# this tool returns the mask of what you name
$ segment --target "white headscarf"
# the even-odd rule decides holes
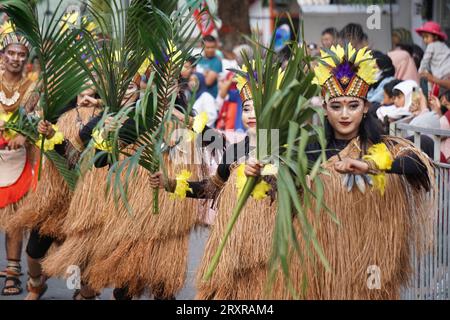
[[[416,81],[412,80],[407,80],[400,83],[393,88],[393,90],[398,90],[402,92],[404,94],[405,98],[405,102],[404,106],[399,109],[402,109],[409,112],[413,101],[413,89],[418,87],[418,85]]]

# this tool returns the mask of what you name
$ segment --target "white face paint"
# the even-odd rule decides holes
[[[29,55],[28,49],[24,45],[20,44],[11,44],[6,47],[3,57],[4,65],[6,71],[16,74],[18,73],[22,73]]]
[[[365,103],[363,99],[352,97],[340,97],[331,99],[326,105],[326,113],[328,120],[334,131],[335,138],[345,140],[350,140],[358,135],[360,125],[364,115],[368,111],[368,107]]]

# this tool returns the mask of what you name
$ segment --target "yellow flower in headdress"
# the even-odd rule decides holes
[[[331,67],[336,67],[336,64],[332,57],[326,52],[324,50],[320,50],[321,56],[321,61],[325,62],[325,63]]]
[[[249,80],[249,78],[248,76],[244,76],[238,73],[235,75],[236,85],[238,90],[241,91],[244,86],[246,85]],[[248,74],[248,69],[246,64],[244,64],[240,69],[244,74]],[[256,68],[256,64],[254,60],[251,61],[252,68],[253,70]]]
[[[44,142],[43,151],[45,152],[54,150],[55,146],[55,145],[62,144],[64,140],[64,136],[62,132],[60,132],[58,127],[56,125],[52,125],[52,127],[55,132],[55,133],[52,138],[48,139],[45,139]],[[40,135],[38,141],[34,144],[40,148],[42,144],[43,135]]]
[[[145,74],[145,73],[150,66],[151,63],[149,58],[146,58],[143,63],[140,67],[138,71],[138,73],[142,75]]]
[[[314,68],[315,76],[315,77],[312,82],[313,84],[322,85],[332,76],[330,68],[320,63]]]
[[[61,31],[61,32],[65,32],[68,29],[76,25],[78,21],[79,16],[79,12],[77,11],[73,11],[75,12],[68,12],[65,14],[63,16],[61,20],[61,26],[62,24]]]
[[[361,63],[360,63],[358,72],[357,73],[358,76],[369,84],[375,84],[377,81],[377,77],[378,69],[375,58],[371,60],[365,61]]]
[[[170,59],[170,61],[176,61],[181,55],[182,54],[180,50],[178,50],[175,44],[171,41],[169,41],[167,53],[169,55]]]
[[[331,51],[333,51],[339,59],[341,63],[343,60],[345,55],[345,51],[343,47],[339,45],[337,46],[333,46],[331,47]]]
[[[393,159],[387,147],[384,143],[376,144],[369,148],[368,155],[364,156],[363,159],[374,162],[378,169],[382,171],[381,173],[376,175],[371,175],[374,183],[374,187],[379,190],[382,195],[384,195],[386,182],[386,179],[384,171],[389,170],[392,168]]]
[[[170,195],[172,199],[182,199],[186,198],[187,191],[192,192],[192,188],[189,187],[188,179],[190,178],[192,174],[190,171],[186,170],[182,170],[181,173],[176,176],[176,187],[174,193]]]
[[[11,33],[15,31],[15,29],[12,23],[8,19],[1,27],[0,26],[1,30],[0,34],[1,32],[2,37],[7,34]]]
[[[377,82],[377,78],[376,77],[378,70],[377,66],[376,61],[373,57],[371,51],[366,47],[359,50],[354,63],[359,66],[357,74],[361,78],[369,84],[373,84]]]
[[[245,77],[240,74],[236,74],[235,79],[237,83],[236,85],[238,90],[241,91],[244,86],[245,86],[248,81],[247,77]],[[241,68],[242,72],[247,73],[247,67],[248,66],[244,65]]]

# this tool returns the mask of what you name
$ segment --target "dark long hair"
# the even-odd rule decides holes
[[[367,146],[370,144],[376,144],[382,142],[382,138],[384,133],[384,130],[381,122],[377,119],[373,113],[369,112],[364,115],[359,128],[359,135],[361,143],[362,149],[366,154],[367,150]],[[334,143],[336,139],[334,134],[334,130],[326,116],[325,121],[325,134],[327,141],[329,145]],[[370,110],[370,102],[365,102],[369,105]]]

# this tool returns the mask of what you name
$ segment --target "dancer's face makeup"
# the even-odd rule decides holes
[[[256,133],[256,117],[255,113],[253,100],[248,100],[243,103],[242,121],[244,126],[249,132],[253,132]]]
[[[21,73],[23,70],[28,57],[28,49],[24,45],[18,44],[11,44],[6,47],[5,52],[3,56],[4,64],[6,70],[12,73]]]
[[[330,124],[334,130],[335,138],[345,140],[350,140],[358,135],[360,125],[364,115],[368,111],[368,107],[365,103],[363,99],[351,97],[338,97],[330,100],[326,105],[326,114]]]

